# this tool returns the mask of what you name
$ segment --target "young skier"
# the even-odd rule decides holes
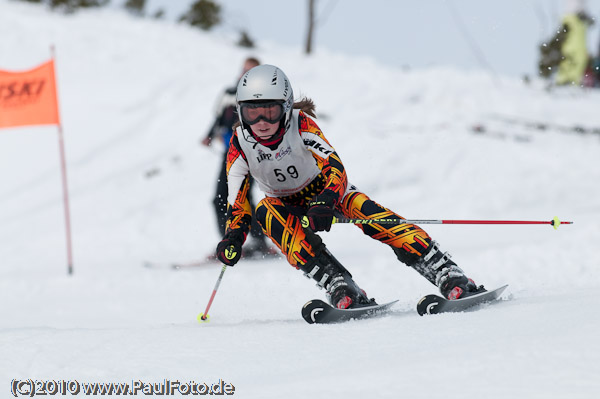
[[[374,219],[403,219],[395,213],[373,201],[349,183],[341,159],[313,120],[315,107],[312,100],[305,98],[295,104],[291,84],[281,69],[270,65],[260,65],[243,74],[238,85],[236,98],[239,123],[233,135],[227,158],[229,194],[228,199],[229,206],[226,233],[217,246],[217,256],[225,265],[234,266],[240,258],[241,249],[249,229],[252,210],[247,200],[249,175],[253,177],[266,196],[258,203],[255,215],[264,232],[276,244],[291,265],[316,281],[318,286],[326,290],[327,298],[332,306],[342,309],[376,304],[353,280],[351,274],[332,255],[315,232],[330,230],[334,214],[340,214],[351,218]],[[439,288],[445,298],[456,299],[484,291],[483,287],[477,287],[424,230],[415,225],[407,224],[392,225],[358,224],[365,234],[390,246],[400,261],[413,268]],[[310,228],[301,226],[304,215],[309,220]]]

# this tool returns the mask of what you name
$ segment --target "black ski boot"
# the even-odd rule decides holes
[[[450,259],[451,257],[447,252],[442,254],[436,241],[432,241],[429,247],[421,257],[414,258],[412,254],[407,255],[404,250],[395,249],[398,259],[413,268],[433,284],[437,286],[444,297],[450,300],[462,298],[478,293],[486,291],[483,286],[477,286],[473,280],[468,278],[460,268]]]
[[[359,288],[352,278],[352,276],[333,256],[323,245],[320,250],[317,256],[309,261],[305,266],[301,267],[307,277],[317,281],[317,286],[321,288],[325,288],[327,298],[333,307],[340,309],[346,309],[372,305],[376,304],[375,300],[367,297],[365,291]]]

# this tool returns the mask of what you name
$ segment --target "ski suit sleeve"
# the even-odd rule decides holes
[[[222,135],[224,131],[230,130],[235,120],[234,110],[235,108],[235,98],[236,88],[227,88],[221,95],[215,107],[214,112],[215,119],[211,127],[208,132],[207,137],[214,138]]]
[[[329,190],[337,195],[336,205],[339,202],[345,193],[348,185],[348,181],[344,165],[335,150],[324,136],[322,132],[316,123],[312,119],[302,112],[299,112],[299,119],[300,133],[303,139],[304,144],[316,160],[318,166],[321,170],[326,182],[324,190]]]
[[[243,235],[243,242],[249,230],[252,212],[250,203],[248,199],[249,181],[249,168],[244,154],[240,147],[236,132],[232,137],[227,156],[228,197],[228,206],[225,236],[234,233]]]

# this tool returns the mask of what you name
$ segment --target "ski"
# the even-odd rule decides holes
[[[180,262],[167,262],[145,261],[143,262],[143,266],[147,268],[154,269],[171,269],[178,270],[187,268],[191,268],[200,267],[208,265],[217,265],[220,263],[216,257],[207,257],[207,258],[194,261]]]
[[[537,131],[544,133],[547,132],[553,132],[575,134],[585,135],[600,134],[600,127],[584,126],[576,124],[572,125],[564,125],[538,121],[508,117],[496,115],[492,115],[490,119],[479,122],[471,126],[471,131],[476,134],[488,136],[493,138],[508,139],[512,138],[518,141],[529,142],[533,140],[531,134]],[[513,131],[516,127],[517,132]]]
[[[214,255],[210,255],[205,258],[193,261],[181,262],[167,262],[145,261],[142,263],[144,267],[152,269],[172,269],[177,270],[201,267],[213,265],[220,265],[221,263],[219,259]],[[256,252],[249,255],[243,254],[241,259],[247,261],[256,261],[265,260],[282,259],[282,255],[280,253],[273,251],[266,253],[262,253]]]
[[[423,297],[417,304],[417,312],[422,316],[425,314],[434,314],[450,312],[459,312],[478,305],[485,303],[496,301],[508,285],[503,286],[490,291],[486,291],[460,299],[453,300],[449,300],[437,295],[432,294]]]
[[[510,131],[510,133],[506,131],[500,130],[491,129],[487,126],[482,124],[478,124],[471,126],[471,131],[475,134],[495,139],[506,140],[512,140],[523,143],[528,143],[533,140],[531,135]]]
[[[314,299],[307,302],[302,309],[302,317],[310,324],[322,324],[337,323],[351,320],[371,318],[380,316],[386,314],[391,306],[397,302],[397,300],[383,304],[362,307],[349,309],[338,309],[319,299]]]
[[[522,126],[529,129],[544,131],[550,131],[552,130],[565,133],[592,134],[600,134],[600,127],[588,126],[579,125],[579,124],[566,125],[543,121],[539,121],[522,118],[494,114],[490,116],[497,121],[507,124],[512,125]]]

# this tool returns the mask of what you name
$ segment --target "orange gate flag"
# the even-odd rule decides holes
[[[0,128],[34,125],[60,125],[60,121],[55,77],[54,60],[51,60],[41,65],[28,71],[15,72],[0,70]]]

